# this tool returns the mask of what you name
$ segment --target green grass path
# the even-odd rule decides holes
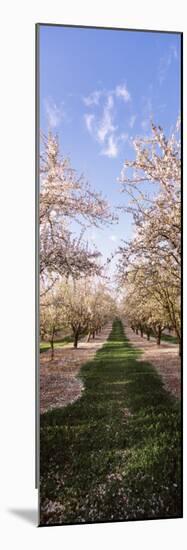
[[[41,524],[49,523],[77,523],[98,521],[123,520],[181,516],[181,460],[180,403],[165,391],[161,379],[152,365],[136,360],[141,358],[141,352],[133,348],[125,337],[121,321],[115,320],[108,340],[92,360],[83,366],[80,373],[85,389],[79,400],[63,409],[56,409],[41,416]]]

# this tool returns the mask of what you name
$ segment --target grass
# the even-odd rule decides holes
[[[179,342],[178,338],[177,337],[177,336],[168,335],[164,334],[162,334],[161,339],[161,340],[165,341],[169,343],[178,344]]]
[[[71,336],[67,336],[62,339],[58,341],[54,342],[54,348],[57,349],[64,347],[67,343],[69,343],[73,342],[73,337]],[[44,341],[40,343],[40,353],[47,351],[52,348],[49,342],[44,342]]]
[[[169,343],[178,344],[179,342],[178,338],[179,337],[168,334],[166,334],[162,333],[161,336],[161,342],[164,341],[168,342]],[[151,336],[155,338],[156,338],[154,333],[153,332],[152,330],[151,332]]]
[[[97,353],[94,359],[83,366],[80,373],[85,389],[80,399],[63,409],[56,409],[41,416],[41,524],[76,523],[103,521],[181,517],[181,436],[180,405],[178,401],[167,393],[155,368],[146,362],[140,362],[141,352],[132,348],[124,333],[121,321],[115,320],[107,343]]]

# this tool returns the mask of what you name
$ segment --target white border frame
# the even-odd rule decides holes
[[[39,0],[30,3],[20,0],[13,2],[7,0],[3,7],[1,30],[1,103],[2,109],[1,144],[1,190],[4,194],[1,198],[1,244],[2,248],[1,269],[1,319],[2,323],[1,340],[1,371],[4,381],[1,403],[2,408],[1,415],[2,422],[1,441],[1,508],[2,524],[1,533],[5,540],[7,549],[17,542],[21,549],[39,548],[44,545],[46,550],[52,546],[57,547],[62,542],[64,548],[95,549],[95,545],[111,548],[124,545],[131,548],[156,549],[160,546],[169,546],[170,550],[183,545],[186,529],[186,520],[182,519],[78,526],[70,526],[36,529],[32,520],[37,505],[37,496],[34,487],[34,470],[35,440],[34,436],[35,416],[34,404],[35,376],[34,369],[35,275],[34,271],[35,253],[34,239],[35,231],[35,191],[34,187],[35,175],[34,161],[35,153],[35,31],[34,26],[36,22],[149,29],[154,29],[184,32],[184,99],[186,95],[185,47],[186,43],[184,2],[179,0],[176,6],[172,7],[170,0],[158,1],[154,4],[148,0],[125,2],[117,0],[111,7],[107,0],[97,1],[92,5],[85,0],[75,1],[69,0],[67,5],[56,0],[52,2]],[[184,466],[186,462],[186,433],[184,433]],[[185,134],[186,107],[184,101],[184,138]],[[184,215],[187,200],[184,184]],[[186,165],[184,156],[184,183],[186,180]],[[186,418],[186,403],[184,403],[184,427]],[[186,232],[185,214],[184,216],[184,243]],[[185,364],[184,366],[184,390],[186,386]],[[184,509],[184,519],[186,507],[186,492],[185,490]],[[184,490],[186,486],[186,473],[184,469]],[[184,268],[187,263],[184,250]],[[186,293],[184,287],[184,302],[186,305]],[[29,522],[27,511],[31,509]]]

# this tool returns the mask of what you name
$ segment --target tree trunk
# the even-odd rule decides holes
[[[181,357],[182,352],[181,349],[181,339],[179,339],[179,356]]]
[[[136,328],[136,333],[138,336],[138,328]]]
[[[51,341],[50,340],[51,350],[51,358],[53,361],[54,355],[54,342],[53,337]]]
[[[147,332],[147,339],[149,342],[150,338],[150,332]]]
[[[157,345],[160,345],[161,337],[161,329],[159,325],[157,335],[157,339],[156,342],[157,340]]]
[[[93,340],[95,337],[95,331],[93,331],[92,336]]]
[[[91,334],[89,331],[87,338],[87,342],[91,341],[90,340]]]
[[[141,327],[140,331],[141,333],[141,337],[143,337],[143,329]]]
[[[78,335],[77,331],[74,335],[74,348],[77,348],[78,346]]]

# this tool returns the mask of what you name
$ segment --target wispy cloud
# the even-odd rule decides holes
[[[118,135],[113,133],[107,138],[105,147],[101,152],[101,154],[106,156],[110,158],[115,158],[118,156],[120,149],[120,145],[128,140],[129,136],[128,133],[119,133]]]
[[[64,115],[63,108],[63,103],[60,104],[60,106],[56,106],[58,105],[51,99],[46,99],[44,103],[45,104],[45,108],[47,119],[48,124],[50,128],[55,128],[59,126],[61,122]]]
[[[168,71],[172,63],[172,61],[176,61],[178,58],[178,54],[177,47],[173,44],[174,45],[170,45],[170,47],[166,53],[160,58],[160,61],[158,71],[158,77],[160,85],[162,85],[166,78],[168,73]]]
[[[133,128],[137,117],[135,116],[137,115],[132,115],[130,118],[129,123],[129,127],[132,129]]]
[[[118,146],[118,140],[113,136],[115,135],[110,135],[107,141],[107,144],[105,148],[101,152],[101,154],[106,156],[110,158],[114,158],[117,157],[119,151]]]
[[[174,45],[171,46],[171,47],[173,54],[174,59],[176,59],[177,61],[178,57],[178,51],[176,46]]]
[[[129,90],[127,88],[126,84],[122,84],[124,85],[117,85],[115,91],[116,97],[121,97],[124,101],[125,102],[129,102],[131,100],[131,96]]]
[[[93,124],[95,119],[95,115],[93,114],[85,114],[84,117],[86,126],[89,132],[92,134],[93,130]]]
[[[126,84],[124,83],[125,84],[120,84],[115,87],[115,89],[108,91],[104,89],[100,90],[95,90],[92,92],[87,96],[82,98],[85,105],[89,107],[94,106],[98,106],[102,97],[108,97],[108,95],[118,98],[120,98],[126,103],[130,101],[131,101],[131,95],[128,89]]]
[[[97,131],[97,137],[100,143],[103,143],[108,134],[114,132],[116,128],[114,126],[112,122],[113,118],[113,105],[114,103],[112,95],[109,95],[105,104],[102,117],[99,123]]]
[[[88,96],[83,98],[84,103],[90,108],[91,112],[84,114],[84,118],[87,130],[92,135],[93,139],[99,143],[102,147],[100,154],[104,155],[110,158],[114,158],[118,155],[120,148],[120,144],[128,139],[128,134],[123,132],[119,131],[119,127],[116,123],[116,117],[119,108],[118,103],[119,99],[127,103],[131,100],[130,92],[127,88],[126,84],[120,84],[111,90],[98,90],[94,91]],[[136,116],[132,115],[130,122],[130,126],[133,127]]]
[[[85,97],[83,97],[83,102],[84,102],[86,106],[98,105],[102,94],[103,92],[100,90],[94,90],[89,96]]]
[[[142,100],[143,106],[142,110],[143,116],[143,118],[141,122],[141,126],[144,131],[148,130],[150,128],[150,124],[153,117],[153,108],[152,99],[149,97],[143,96]]]

